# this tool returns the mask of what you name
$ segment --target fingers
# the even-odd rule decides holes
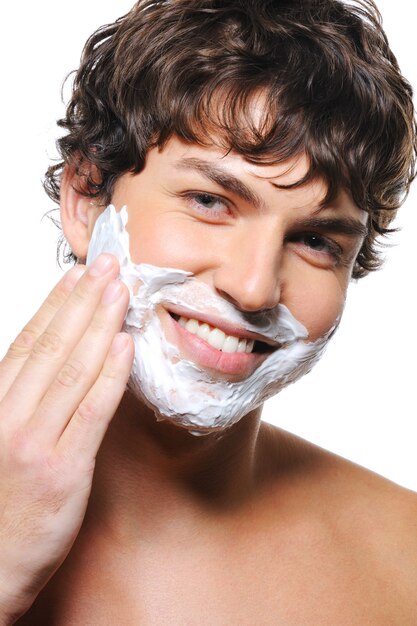
[[[2,413],[13,420],[13,424],[21,424],[28,421],[37,409],[46,393],[71,353],[82,337],[94,316],[99,303],[105,289],[109,282],[117,277],[119,270],[119,266],[115,258],[111,255],[100,255],[79,280],[73,290],[51,320],[44,332],[38,337],[12,385],[7,392],[2,402]]]
[[[55,449],[57,454],[71,461],[78,466],[92,466],[109,424],[116,411],[125,390],[127,381],[131,370],[134,353],[133,339],[125,333],[120,333],[115,336],[100,374],[95,383],[73,415],[57,444]]]
[[[114,337],[122,325],[129,300],[129,292],[125,285],[119,281],[111,281],[105,289],[99,305],[90,325],[59,372],[42,400],[38,410],[34,414],[29,424],[34,438],[38,438],[40,445],[50,447],[54,447],[70,419],[99,376]]]
[[[57,312],[63,305],[69,296],[75,285],[86,270],[85,266],[77,265],[69,270],[63,278],[58,283],[50,293],[38,311],[19,334],[0,363],[0,399],[3,398],[23,366],[39,336],[43,333]]]
[[[96,455],[110,421],[122,397],[131,370],[134,352],[133,340],[125,333],[118,333],[128,306],[129,294],[127,287],[118,279],[119,263],[110,255],[101,255],[85,272],[72,290],[63,284],[56,288],[48,301],[26,327],[28,335],[17,342],[6,358],[3,370],[6,392],[0,403],[0,505],[2,521],[1,552],[6,554],[4,571],[12,577],[16,588],[12,597],[32,601],[38,591],[57,569],[74,542],[82,524],[90,494]],[[18,563],[19,580],[13,575]]]

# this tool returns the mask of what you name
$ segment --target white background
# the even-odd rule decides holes
[[[416,279],[415,240],[417,232],[416,188],[401,210],[397,224],[404,229],[394,239],[396,246],[390,250],[385,269],[351,286],[344,318],[341,327],[322,361],[311,374],[267,403],[264,413],[265,419],[369,468],[409,488],[417,490],[416,412]],[[53,207],[42,190],[41,180],[50,158],[54,156],[55,120],[64,113],[59,91],[64,76],[77,66],[83,43],[96,27],[113,20],[131,8],[132,0],[73,0],[69,3],[46,0],[35,2],[25,1],[5,4],[2,10],[1,67],[1,103],[2,139],[1,174],[2,192],[0,237],[1,253],[1,318],[0,353],[4,352],[14,336],[40,304],[61,274],[55,260],[57,229],[41,215]],[[417,89],[417,73],[415,31],[407,0],[379,0],[378,5],[384,17],[384,24],[393,49],[407,78]]]

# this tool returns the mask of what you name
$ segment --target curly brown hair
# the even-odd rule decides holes
[[[356,204],[369,213],[369,232],[356,260],[353,277],[360,277],[381,265],[378,237],[394,231],[389,227],[416,174],[416,131],[411,86],[401,73],[382,26],[381,16],[372,0],[345,3],[338,0],[139,0],[128,14],[97,30],[87,41],[64,118],[57,123],[68,132],[56,142],[63,161],[48,168],[44,186],[51,199],[59,203],[61,173],[66,162],[73,165],[81,177],[83,194],[109,204],[116,179],[126,172],[140,173],[149,148],[163,145],[173,135],[204,145],[211,142],[244,155],[252,163],[275,164],[305,151],[311,167],[298,186],[319,175],[328,185],[323,205],[330,203],[342,187],[350,191]],[[250,105],[254,95],[262,91],[268,104],[260,122],[252,120]],[[99,182],[90,173],[92,163],[99,174]]]

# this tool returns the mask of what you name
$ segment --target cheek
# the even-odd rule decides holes
[[[133,262],[137,264],[146,263],[161,267],[166,266],[187,270],[185,251],[188,257],[196,254],[198,246],[190,234],[186,221],[183,216],[175,212],[170,204],[172,200],[160,197],[154,190],[158,182],[153,179],[148,170],[132,177],[126,176],[118,181],[112,197],[112,201],[118,211],[123,205],[127,205],[128,217],[127,229],[130,240],[130,253]]]
[[[139,215],[135,215],[128,223],[128,229],[130,237],[130,250],[133,263],[147,263],[158,266],[172,267],[196,273],[200,270],[203,263],[207,261],[207,243],[202,240],[197,228],[193,228],[193,223],[187,220],[184,216],[166,213],[157,215],[143,212]]]
[[[307,329],[309,333],[309,341],[314,341],[321,337],[333,327],[343,311],[346,295],[346,289],[340,283],[334,274],[326,274],[326,276],[315,277],[315,280],[299,282],[303,287],[288,293],[288,297],[283,297],[283,303],[286,304],[296,319],[302,323]]]

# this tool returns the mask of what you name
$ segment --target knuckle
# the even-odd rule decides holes
[[[63,340],[57,332],[51,331],[45,331],[37,340],[33,347],[32,354],[35,356],[60,357],[63,351]]]
[[[95,315],[91,322],[91,328],[94,333],[102,334],[104,332],[108,330],[110,320],[106,316],[100,315]]]
[[[90,397],[91,398],[85,398],[80,404],[75,414],[78,419],[82,422],[89,423],[97,421],[100,415],[101,411],[99,405],[97,401]]]
[[[68,294],[63,285],[59,285],[56,290],[53,291],[48,297],[45,302],[45,308],[54,314],[58,309],[60,309],[63,303],[68,296]]]
[[[42,506],[47,505],[47,499],[52,503],[59,501],[61,502],[66,493],[71,482],[74,467],[55,460],[56,455],[49,451],[42,448],[23,434],[19,437],[19,442],[15,444],[14,448],[13,465],[15,469],[19,474],[21,482],[23,480],[22,488],[26,490],[30,488],[41,498]]]
[[[81,382],[86,379],[86,368],[81,362],[77,361],[73,361],[65,364],[61,369],[57,375],[56,380],[59,386],[70,388],[75,386]]]
[[[31,351],[36,341],[36,337],[34,333],[27,329],[23,329],[18,335],[14,341],[10,346],[8,351],[6,357],[10,359],[20,359],[27,356]]]
[[[43,460],[43,469],[44,475],[48,477],[47,479],[51,488],[55,491],[62,492],[68,487],[73,475],[74,466],[72,462],[73,458],[69,459],[71,463],[68,463],[66,458],[60,455],[54,454],[47,454]]]
[[[75,474],[76,462],[68,463],[52,451],[43,447],[34,439],[30,429],[22,429],[14,432],[9,444],[7,457],[10,469],[19,477],[19,484],[15,481],[16,489],[21,489],[27,496],[29,491],[33,497],[33,506],[39,508],[39,514],[48,512],[56,512],[60,510],[67,498],[68,492],[72,489],[77,478]]]
[[[60,511],[68,498],[69,485],[71,481],[70,476],[70,472],[65,470],[62,463],[56,463],[53,455],[44,454],[39,467],[39,471],[36,480],[38,487],[37,491],[41,497],[41,507],[42,513],[56,513]]]
[[[98,293],[102,292],[103,286],[101,279],[90,275],[88,271],[84,276],[84,280],[82,282],[78,283],[76,287],[73,291],[71,296],[77,301],[79,301],[83,304],[86,302],[91,301],[92,295],[95,299]]]
[[[61,486],[64,483],[68,489],[75,487],[82,487],[86,478],[87,482],[91,482],[95,466],[95,459],[80,453],[79,448],[67,447],[59,451],[51,462],[51,466],[54,474],[59,478]]]
[[[110,382],[120,380],[123,374],[123,370],[118,366],[111,362],[107,362],[104,367],[102,371],[102,377]]]
[[[93,287],[93,285],[89,285],[89,288],[84,287],[86,286],[81,285],[77,285],[76,290],[75,288],[71,294],[71,298],[82,305],[84,305],[88,299],[88,297],[90,294]]]
[[[38,442],[34,439],[33,435],[29,429],[22,428],[15,431],[10,438],[9,449],[9,453],[14,462],[15,462],[20,466],[28,466],[32,467],[38,464],[42,457],[43,453]]]

